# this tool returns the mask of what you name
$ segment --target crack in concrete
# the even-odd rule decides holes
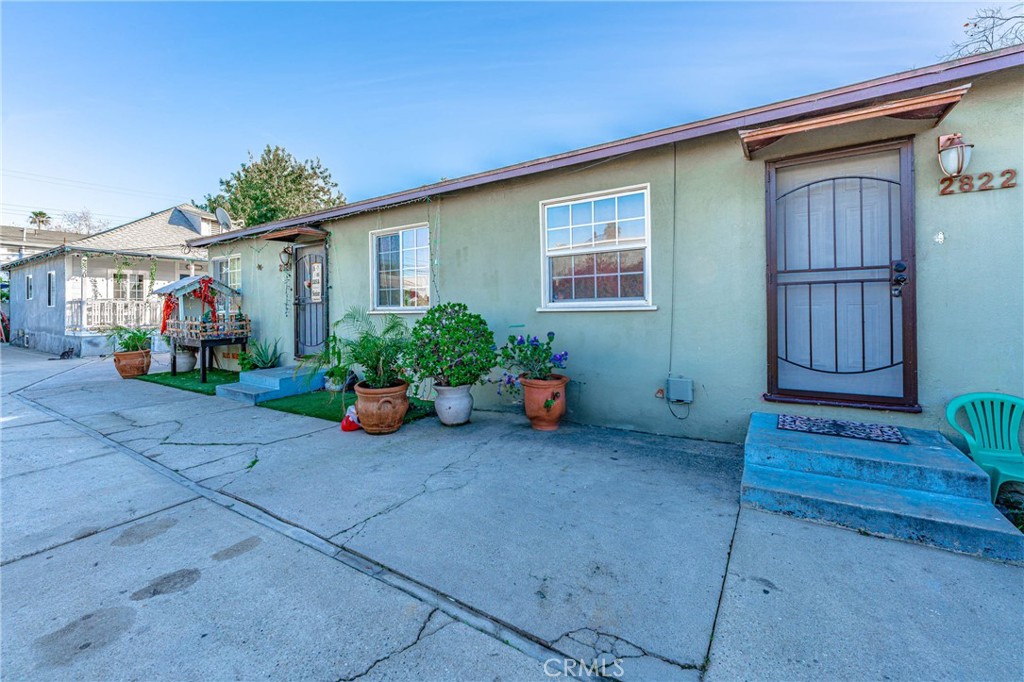
[[[636,643],[619,636],[589,627],[583,627],[565,633],[557,638],[551,643],[552,647],[559,649],[565,646],[558,643],[565,639],[571,641],[593,651],[593,660],[602,661],[606,654],[610,654],[617,660],[637,659],[647,657],[656,659],[684,670],[697,670],[703,672],[704,665],[683,663],[660,654],[650,651]],[[588,635],[585,642],[581,637],[584,633]]]
[[[440,487],[432,489],[428,486],[433,478],[445,474],[457,465],[468,463],[482,450],[506,432],[502,431],[501,434],[495,436],[480,444],[466,456],[460,459],[450,462],[440,469],[428,475],[420,485],[420,490],[410,496],[391,504],[369,516],[328,537],[331,542],[351,531],[353,533],[340,543],[343,548],[361,535],[371,521],[391,513],[412,501],[424,495],[442,491],[453,491],[461,489],[475,481],[479,474],[478,463],[474,463],[472,475],[466,480],[456,485]]]
[[[404,646],[394,650],[372,662],[366,669],[361,672],[351,676],[343,677],[339,678],[337,682],[352,682],[369,674],[375,667],[384,662],[409,650],[417,645],[423,640],[435,634],[455,621],[450,619],[428,633],[427,629],[435,615],[441,611],[435,606],[428,614],[412,642]]]

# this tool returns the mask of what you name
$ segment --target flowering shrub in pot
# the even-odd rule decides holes
[[[537,336],[510,335],[505,345],[498,350],[501,364],[505,369],[498,390],[499,394],[504,390],[515,396],[522,394],[525,412],[534,429],[545,431],[556,430],[565,411],[565,387],[569,380],[567,376],[555,373],[555,369],[564,369],[568,358],[568,351],[553,352],[552,346],[555,336],[554,332],[548,332],[546,340],[542,342]]]
[[[470,387],[484,378],[497,363],[493,334],[482,316],[469,311],[465,304],[452,302],[433,307],[414,325],[408,359],[411,371],[420,381],[431,379],[436,392],[435,409],[441,422],[450,426],[465,424],[470,420],[473,404]]]

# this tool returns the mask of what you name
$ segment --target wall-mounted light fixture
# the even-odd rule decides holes
[[[280,255],[280,259],[282,266],[286,266],[290,264],[291,261],[292,249],[290,246],[286,246],[281,250]]]
[[[947,177],[958,177],[965,172],[969,164],[974,144],[964,144],[961,132],[947,135],[941,135],[938,139],[938,157],[941,169]]]

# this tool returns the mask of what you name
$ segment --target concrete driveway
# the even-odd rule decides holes
[[[553,434],[536,433],[518,415],[475,413],[473,423],[453,431],[426,419],[385,438],[341,433],[336,424],[118,378],[109,361],[48,361],[43,355],[3,349],[2,670],[5,679],[487,679],[551,679],[566,671],[564,659],[605,662],[604,674],[625,679],[1018,679],[1024,657],[993,635],[1021,627],[1022,569],[737,508],[742,456],[741,447],[570,425]]]

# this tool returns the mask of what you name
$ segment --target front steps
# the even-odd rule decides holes
[[[938,432],[900,427],[910,445],[884,443],[777,429],[776,414],[753,413],[745,445],[745,462],[741,496],[743,506],[797,517],[824,521],[860,531],[919,543],[957,552],[1024,564],[1024,536],[991,504],[988,476]]]
[[[251,405],[255,405],[268,400],[316,391],[324,387],[324,371],[314,372],[307,368],[297,370],[293,367],[280,367],[269,369],[240,372],[238,383],[218,385],[215,395]]]

